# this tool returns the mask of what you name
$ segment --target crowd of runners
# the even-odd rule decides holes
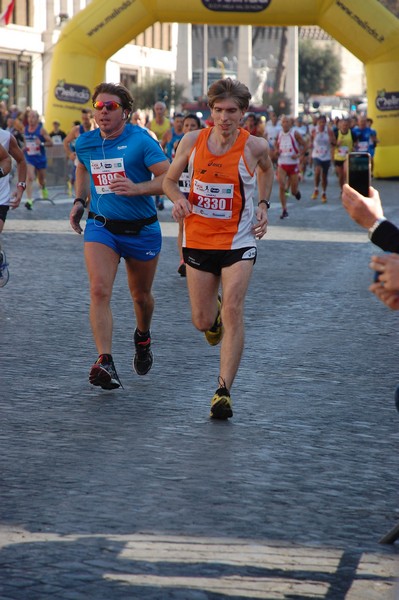
[[[326,203],[328,199],[328,177],[332,174],[337,178],[341,191],[346,179],[346,158],[351,151],[370,153],[372,170],[378,138],[371,119],[364,115],[330,119],[322,113],[309,114],[296,117],[282,114],[278,116],[272,109],[267,115],[260,115],[251,112],[244,115],[240,125],[253,136],[265,138],[269,145],[269,150],[275,173],[275,178],[278,183],[281,208],[281,220],[288,217],[287,203],[290,197],[300,200],[302,196],[300,185],[305,178],[313,181],[314,185],[310,195],[311,200]],[[171,117],[167,117],[167,108],[163,102],[157,102],[153,108],[153,119],[146,115],[145,111],[136,111],[133,116],[134,123],[137,112],[141,115],[139,124],[155,134],[170,161],[172,161],[179,141],[188,130],[188,118],[192,128],[199,129],[213,126],[212,118],[204,120],[193,114],[185,115],[178,113]],[[164,210],[164,199],[160,195],[155,200],[158,210]],[[183,275],[185,270],[183,265],[180,270]]]
[[[90,321],[98,356],[89,373],[90,384],[109,390],[122,386],[114,364],[112,350],[113,317],[110,304],[114,281],[121,257],[125,261],[127,281],[135,315],[133,370],[140,376],[147,375],[153,364],[150,329],[154,308],[152,289],[162,243],[157,212],[163,210],[166,196],[173,203],[172,216],[178,223],[179,275],[186,277],[193,323],[211,345],[220,344],[220,365],[217,389],[211,401],[211,418],[228,420],[233,414],[230,390],[239,366],[244,345],[243,311],[245,298],[257,254],[256,241],[266,235],[273,182],[278,182],[282,220],[288,217],[287,200],[291,195],[299,202],[301,181],[312,176],[315,184],[310,199],[327,203],[328,174],[333,165],[341,187],[345,184],[345,159],[352,150],[374,154],[378,141],[372,122],[364,116],[330,121],[322,114],[295,118],[270,112],[266,119],[247,112],[251,96],[245,84],[228,78],[213,83],[208,92],[210,116],[204,123],[197,114],[178,113],[168,118],[164,102],[154,103],[152,119],[135,107],[131,93],[121,84],[99,83],[92,96],[92,109],[82,109],[81,121],[74,122],[68,133],[62,131],[57,120],[49,133],[45,130],[37,112],[32,110],[27,114],[20,147],[11,131],[2,132],[5,149],[16,161],[18,177],[17,191],[11,196],[7,162],[4,167],[0,199],[0,233],[9,208],[18,207],[26,187],[26,208],[32,209],[32,186],[37,177],[43,199],[47,197],[45,173],[47,145],[63,144],[70,167],[68,181],[75,198],[70,215],[71,226],[78,233],[84,233],[85,260],[90,284]],[[0,254],[0,285],[9,279],[4,250]],[[88,212],[84,230],[80,223],[86,208]]]

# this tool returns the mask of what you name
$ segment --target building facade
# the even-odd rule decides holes
[[[15,104],[23,111],[28,105],[43,114],[45,106],[52,63],[52,54],[64,24],[75,16],[89,4],[90,0],[15,0],[15,5],[10,24],[0,24],[0,80],[12,82],[0,86],[0,96],[10,105]],[[154,76],[174,73],[176,69],[177,24],[155,23],[135,39],[121,49],[107,61],[105,79],[109,81],[122,82],[129,88],[134,84],[140,84]],[[0,14],[7,8],[10,0],[0,0]]]
[[[130,43],[120,49],[107,61],[105,77],[107,81],[121,81],[129,88],[134,84],[142,84],[157,75],[168,75],[176,78],[176,82],[184,86],[184,95],[187,101],[205,97],[208,85],[220,77],[229,76],[236,77],[248,85],[255,104],[262,104],[262,93],[274,87],[277,66],[282,49],[283,29],[288,31],[286,48],[284,90],[290,99],[294,113],[298,103],[297,49],[299,37],[312,37],[320,44],[332,44],[340,56],[343,67],[343,82],[340,94],[347,95],[363,93],[365,85],[364,70],[361,62],[317,27],[300,28],[292,27],[211,26],[184,24],[155,23]],[[89,4],[90,0],[15,0],[15,6],[10,24],[0,26],[0,80],[12,83],[0,86],[0,96],[10,105],[15,104],[22,110],[30,106],[43,115],[49,84],[53,50],[65,23],[75,16]],[[0,0],[0,14],[8,6],[9,0]]]

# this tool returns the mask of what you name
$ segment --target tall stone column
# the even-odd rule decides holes
[[[177,54],[176,75],[175,80],[176,84],[184,85],[184,90],[183,95],[190,100],[193,96],[192,89],[192,29],[191,22],[187,24],[178,24],[178,31]]]
[[[251,92],[252,58],[252,26],[239,26],[238,53],[238,80],[248,86]]]
[[[288,27],[288,57],[287,66],[286,89],[285,89],[287,96],[291,102],[291,113],[294,117],[298,115],[298,103],[299,99],[298,82],[298,27]]]
[[[35,89],[40,77],[40,88],[42,91],[41,106],[35,100],[35,90],[32,88],[32,103],[34,108],[40,112],[43,112],[46,105],[51,71],[52,52],[53,46],[56,41],[54,35],[54,31],[56,23],[56,17],[55,13],[54,0],[46,0],[46,11],[45,15],[46,21],[46,28],[42,34],[42,39],[44,46],[44,51],[42,57],[42,63],[40,66],[40,74],[35,72],[35,63],[33,63],[32,78],[36,83]],[[46,123],[47,130],[51,130],[51,124]],[[34,11],[35,13],[41,11]]]

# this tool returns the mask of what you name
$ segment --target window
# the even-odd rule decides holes
[[[11,23],[22,26],[26,26],[33,27],[33,0],[16,0],[11,20]],[[10,0],[0,0],[0,13],[7,9]]]

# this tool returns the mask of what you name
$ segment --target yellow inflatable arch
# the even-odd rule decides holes
[[[59,118],[66,126],[80,114],[80,109],[90,105],[91,90],[104,79],[106,60],[118,50],[155,22],[188,22],[200,24],[287,26],[319,25],[361,60],[365,65],[368,88],[368,113],[374,122],[380,141],[376,155],[374,172],[376,177],[386,178],[399,176],[399,20],[380,4],[379,0],[302,0],[298,3],[288,0],[173,0],[113,0],[91,0],[93,1],[64,27],[54,51],[46,112],[47,123]]]

